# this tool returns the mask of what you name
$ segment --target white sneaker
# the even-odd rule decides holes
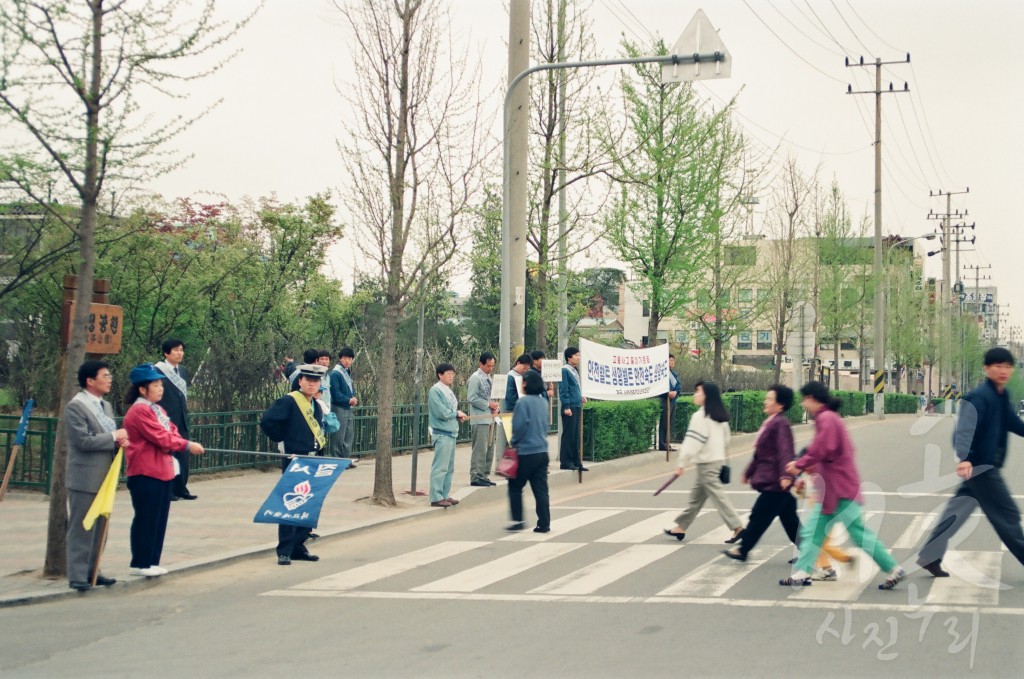
[[[129,574],[133,576],[137,576],[154,577],[166,574],[167,571],[157,566],[151,566],[144,568],[139,568],[133,567],[129,569]]]
[[[162,567],[155,565],[154,565],[150,567],[151,569],[159,571],[159,575],[164,575],[168,574],[168,570]]]
[[[833,568],[823,569],[815,568],[811,575],[811,579],[817,581],[836,581],[838,578],[837,573]]]

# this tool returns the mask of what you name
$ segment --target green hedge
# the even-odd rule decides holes
[[[844,417],[865,415],[866,409],[866,394],[862,392],[835,390],[831,392],[834,397],[842,400],[842,406],[839,413]]]
[[[763,407],[766,391],[743,391],[723,394],[723,401],[730,414],[730,430],[734,433],[744,433],[755,432],[759,429],[765,418]],[[686,431],[691,416],[698,409],[689,395],[677,399],[673,421],[673,442],[681,441]],[[799,402],[800,396],[797,392],[794,397],[795,403],[786,414],[793,424],[801,424],[804,420],[804,411]]]
[[[600,461],[649,451],[652,445],[652,436],[656,431],[661,410],[659,400],[647,399],[645,400],[614,402],[616,401],[589,402],[583,407],[584,427],[584,458],[588,460]]]
[[[917,413],[919,404],[917,395],[908,394],[900,394],[894,393],[885,395],[885,412],[888,414],[913,414]]]

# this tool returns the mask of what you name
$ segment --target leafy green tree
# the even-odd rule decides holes
[[[612,160],[611,175],[619,185],[605,220],[608,239],[619,258],[630,263],[639,280],[633,284],[637,292],[650,302],[648,337],[657,342],[659,324],[663,317],[677,315],[692,299],[692,293],[707,272],[704,267],[720,221],[731,210],[734,199],[727,190],[742,157],[742,137],[734,131],[730,122],[732,103],[715,112],[706,112],[689,83],[662,84],[660,66],[636,65],[629,76],[621,79],[626,125],[621,134],[612,133],[612,123],[606,122],[601,140]],[[627,56],[639,56],[639,47],[627,41],[623,43]],[[667,46],[661,41],[654,45],[655,54],[667,54]]]
[[[472,289],[466,305],[466,330],[468,335],[473,338],[483,347],[497,348],[499,342],[501,275],[501,191],[495,187],[488,187],[483,203],[478,211],[472,234],[472,247],[469,256],[472,281]]]

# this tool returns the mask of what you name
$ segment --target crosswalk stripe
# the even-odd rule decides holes
[[[938,513],[929,513],[920,515],[913,517],[908,527],[892,545],[892,549],[907,549],[914,548],[931,529],[938,517]]]
[[[942,564],[952,575],[947,578],[935,578],[925,601],[926,604],[953,604],[985,606],[998,604],[1000,589],[1009,589],[1009,587],[1000,583],[1002,558],[1002,551],[949,551],[944,556]]]
[[[876,580],[880,570],[874,562],[866,558],[862,558],[853,564],[838,564],[834,566],[838,574],[838,580],[830,582],[815,582],[811,587],[799,587],[788,597],[793,600],[840,601],[855,601],[865,589]]]
[[[622,509],[602,509],[596,510],[588,509],[552,521],[549,533],[535,533],[531,531],[519,532],[500,539],[503,541],[542,542],[576,529],[621,513]]]
[[[599,589],[612,583],[659,559],[678,552],[678,548],[674,546],[641,544],[631,546],[608,557],[532,590],[529,594],[553,594],[582,595],[591,594]]]
[[[635,544],[643,542],[656,535],[660,535],[663,529],[671,525],[678,514],[678,510],[669,510],[635,523],[608,535],[597,539],[596,542],[605,543],[624,543]]]
[[[415,592],[473,592],[513,576],[584,546],[586,543],[572,543],[550,542],[533,545],[519,551],[427,584],[412,588]]]
[[[651,517],[647,518],[608,535],[597,539],[596,542],[603,543],[621,543],[636,544],[644,542],[655,536],[661,536],[664,529],[671,527],[679,513],[679,510],[668,510]],[[711,510],[701,510],[702,515]]]
[[[401,555],[367,564],[308,582],[294,586],[290,589],[338,591],[350,590],[370,583],[400,574],[431,563],[493,543],[477,541],[448,541]]]
[[[657,593],[656,597],[669,596],[702,597],[719,597],[760,566],[788,547],[774,546],[759,550],[748,557],[748,561],[743,564],[738,563],[723,556],[719,556],[688,574],[671,585]]]

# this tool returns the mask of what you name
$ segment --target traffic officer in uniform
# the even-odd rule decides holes
[[[282,471],[286,470],[294,456],[318,455],[328,444],[323,428],[324,411],[317,398],[322,378],[326,371],[325,367],[314,364],[302,364],[297,369],[296,389],[276,400],[263,414],[260,424],[262,430],[271,440],[283,444],[285,457],[282,461]],[[310,528],[279,523],[277,553],[279,565],[290,565],[292,560],[317,561],[319,557],[309,553],[304,544],[311,532]]]

